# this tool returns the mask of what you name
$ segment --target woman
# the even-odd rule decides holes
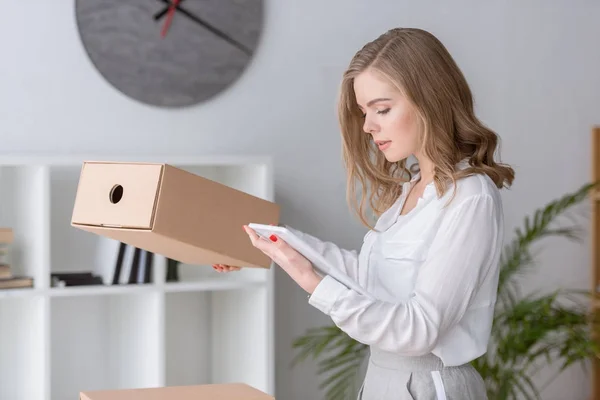
[[[364,47],[355,55],[343,77],[338,111],[343,141],[343,152],[348,172],[348,199],[355,199],[356,181],[361,184],[361,200],[354,207],[364,224],[371,228],[364,238],[360,252],[344,250],[307,234],[295,231],[370,292],[375,299],[360,295],[329,276],[321,276],[315,272],[310,262],[276,237],[261,239],[248,227],[244,226],[252,243],[288,273],[309,294],[309,303],[331,317],[334,323],[351,337],[370,346],[370,360],[358,399],[373,400],[487,399],[484,382],[469,362],[485,353],[491,329],[498,279],[498,265],[504,230],[502,205],[499,189],[512,184],[514,173],[511,168],[493,160],[499,138],[474,116],[472,95],[463,75],[443,45],[430,33],[417,29],[392,29]],[[370,225],[365,211],[367,199],[378,217],[375,226]],[[418,172],[413,175],[407,161],[411,155],[418,161]],[[232,271],[240,268],[216,265],[218,271]]]

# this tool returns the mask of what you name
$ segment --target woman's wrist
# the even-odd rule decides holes
[[[313,269],[310,272],[300,278],[298,283],[304,290],[310,294],[312,294],[323,278],[317,274]]]

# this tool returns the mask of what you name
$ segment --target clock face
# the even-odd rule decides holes
[[[93,64],[108,82],[123,93],[130,97],[147,104],[164,107],[183,107],[206,101],[225,89],[240,77],[251,60],[259,40],[263,19],[263,0],[75,0],[77,23],[81,40]]]

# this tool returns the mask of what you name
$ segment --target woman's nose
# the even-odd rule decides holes
[[[368,117],[365,117],[365,120],[363,125],[363,129],[365,133],[372,133],[376,131],[377,127]]]

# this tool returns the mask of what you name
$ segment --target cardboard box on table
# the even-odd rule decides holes
[[[246,384],[240,383],[232,383],[230,384],[213,384],[190,386],[176,386],[160,388],[127,389],[117,390],[92,391],[80,393],[80,400],[190,400],[275,400],[275,398]]]
[[[277,204],[257,197],[164,163],[112,162],[88,161],[83,163],[73,209],[71,226],[116,240],[187,264],[206,265],[217,263],[244,267],[269,268],[272,261],[252,244],[242,226],[251,222],[278,225],[280,208]]]

